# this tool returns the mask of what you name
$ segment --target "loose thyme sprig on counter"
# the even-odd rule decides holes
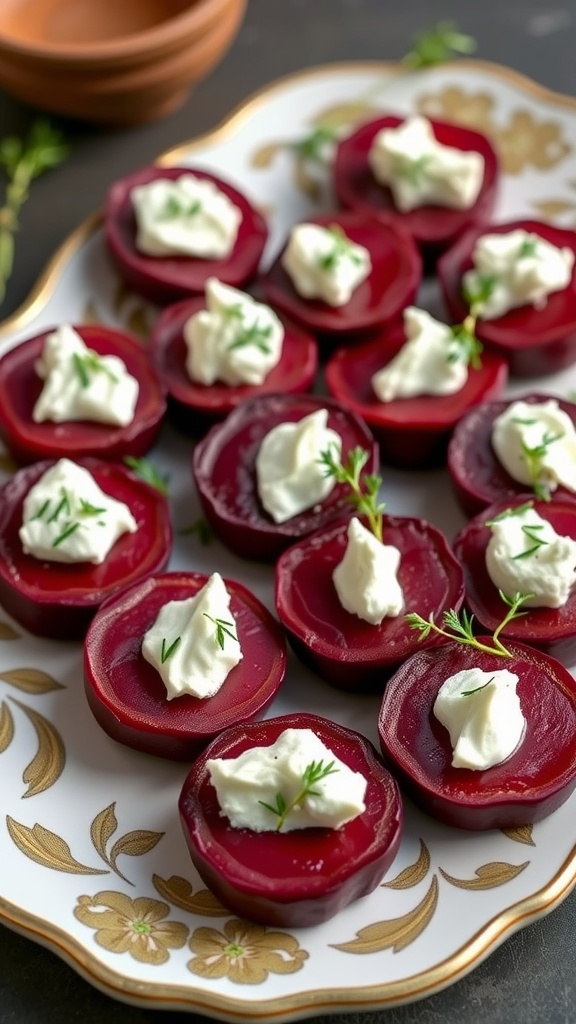
[[[320,795],[318,791],[313,789],[314,785],[328,776],[340,770],[334,767],[334,760],[325,765],[322,760],[317,762],[313,761],[308,764],[303,773],[302,780],[302,787],[293,800],[287,803],[282,793],[276,793],[274,806],[260,799],[259,804],[278,817],[277,832],[281,831],[289,813],[301,803],[309,795]]]
[[[505,648],[499,638],[501,632],[509,622],[526,614],[526,611],[519,611],[520,607],[534,595],[517,593],[512,597],[505,595],[503,591],[499,589],[499,594],[502,600],[508,607],[508,611],[504,618],[494,632],[492,638],[494,646],[490,646],[479,641],[473,632],[474,615],[470,615],[464,610],[459,614],[454,609],[444,612],[443,618],[444,628],[437,626],[434,622],[432,614],[427,621],[417,613],[409,613],[404,617],[411,628],[420,632],[419,640],[424,640],[433,632],[459,643],[469,646],[481,651],[504,657],[512,657],[511,653]]]
[[[349,496],[349,500],[357,506],[359,513],[367,518],[370,529],[377,539],[382,543],[382,516],[386,506],[377,500],[382,481],[380,476],[373,474],[366,474],[361,480],[361,472],[369,457],[369,453],[365,450],[358,446],[348,452],[347,461],[343,464],[334,445],[320,453],[319,461],[325,469],[324,476],[332,476],[339,483],[347,485],[352,492]]]
[[[58,131],[52,127],[48,121],[40,120],[32,124],[28,135],[24,140],[12,135],[0,140],[0,166],[4,168],[7,178],[4,204],[0,209],[0,304],[5,296],[7,283],[13,268],[15,243],[14,238],[19,228],[19,220],[20,210],[28,198],[32,181],[44,172],[61,164],[68,155],[69,148]]]

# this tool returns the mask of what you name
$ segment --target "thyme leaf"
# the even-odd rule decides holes
[[[431,29],[423,31],[414,37],[412,48],[402,59],[402,63],[411,70],[433,66],[447,61],[458,55],[472,53],[476,48],[476,43],[473,37],[460,31],[453,21],[442,20]]]
[[[468,696],[473,695],[481,691],[489,685],[493,681],[495,677],[493,676],[483,684],[471,690],[461,691],[460,696]]]
[[[464,609],[459,613],[452,609],[443,613],[443,627],[437,626],[432,615],[427,621],[417,613],[408,613],[405,618],[410,628],[417,630],[420,634],[419,640],[425,640],[432,631],[449,639],[488,653],[504,657],[512,657],[511,653],[504,647],[499,638],[500,633],[510,621],[527,613],[519,608],[534,595],[516,593],[513,597],[509,597],[499,590],[499,594],[502,600],[508,607],[508,611],[494,632],[492,637],[493,647],[478,641],[473,631],[474,617]]]
[[[522,454],[526,463],[532,487],[536,496],[542,500],[550,501],[550,488],[542,477],[544,467],[543,462],[547,454],[550,445],[563,438],[564,433],[553,433],[546,431],[539,443],[529,446],[525,441],[521,441]]]
[[[168,476],[160,474],[154,465],[146,459],[130,456],[125,456],[123,461],[142,480],[158,490],[162,494],[167,498],[169,494],[169,480]]]
[[[274,805],[260,800],[260,805],[278,817],[277,832],[281,831],[289,813],[299,805],[308,795],[320,795],[318,791],[313,788],[316,784],[328,776],[339,771],[335,766],[334,760],[326,764],[322,760],[309,762],[304,771],[302,778],[302,785],[296,796],[288,804],[282,793],[276,793]]]
[[[480,369],[482,364],[480,357],[484,347],[475,334],[476,318],[470,314],[462,323],[451,328],[453,345],[452,343],[447,359],[449,363],[460,361],[476,370]]]
[[[221,649],[224,650],[225,640],[225,636],[231,637],[230,638],[238,643],[238,638],[236,634],[233,630],[235,625],[233,621],[224,620],[220,618],[214,618],[205,612],[203,613],[216,627],[216,642]],[[232,627],[232,630],[229,627]]]
[[[381,477],[375,474],[367,474],[361,479],[361,473],[370,453],[358,446],[349,451],[346,463],[342,463],[335,446],[331,445],[328,449],[321,452],[318,460],[324,468],[324,475],[333,477],[339,483],[346,485],[351,491],[349,498],[357,507],[359,512],[367,518],[370,530],[378,540],[382,542],[382,516],[386,505],[377,501],[381,483]]]
[[[52,543],[52,547],[55,548],[59,546],[62,543],[69,537],[78,530],[80,526],[80,522],[71,522],[66,525],[64,529],[60,535],[56,537]]]
[[[161,653],[161,663],[164,664],[168,659],[175,651],[181,642],[181,636],[177,636],[173,642],[168,646],[166,638],[162,638]]]
[[[353,249],[354,245],[338,224],[334,223],[325,228],[331,237],[332,247],[329,251],[319,257],[318,262],[321,269],[329,271],[333,269],[341,259],[348,258],[353,264],[358,265],[361,263],[361,257]]]

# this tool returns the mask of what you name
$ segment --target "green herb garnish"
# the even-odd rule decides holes
[[[166,638],[162,638],[161,655],[161,663],[164,664],[168,659],[175,651],[181,642],[181,638],[179,635],[168,647]]]
[[[216,642],[223,651],[225,642],[225,636],[228,636],[238,643],[238,639],[236,635],[229,627],[234,628],[235,623],[233,621],[229,621],[218,618],[214,618],[207,613],[203,613],[216,627]]]
[[[402,59],[402,63],[411,70],[433,66],[450,60],[455,56],[472,53],[476,48],[476,43],[473,37],[460,31],[453,21],[442,20],[431,29],[423,31],[414,37],[412,48]]]
[[[348,453],[346,464],[342,462],[335,446],[331,446],[320,454],[319,461],[325,469],[324,476],[333,476],[336,481],[349,487],[351,492],[349,500],[357,506],[359,512],[367,518],[369,527],[378,540],[382,542],[382,515],[386,505],[377,501],[382,478],[375,474],[366,474],[361,479],[361,472],[369,457],[369,452],[357,446]]]
[[[461,691],[460,696],[470,696],[475,694],[481,691],[485,688],[494,680],[495,676],[493,676],[483,684],[471,690]]]
[[[400,177],[405,178],[412,186],[417,187],[421,182],[423,177],[426,173],[426,169],[430,162],[431,158],[430,154],[425,154],[412,160],[408,160],[399,162],[397,170]]]
[[[83,356],[75,351],[72,355],[72,360],[74,368],[80,380],[81,385],[84,389],[90,385],[90,375],[93,373],[103,373],[114,383],[118,383],[118,379],[105,364],[100,356],[92,350],[88,350]]]
[[[519,248],[517,256],[520,258],[531,257],[536,254],[537,240],[533,238],[529,238],[523,240]]]
[[[507,518],[519,515],[533,507],[533,501],[528,501],[515,508],[508,508],[489,520],[485,521],[484,525],[489,528]]]
[[[443,618],[444,628],[437,626],[434,622],[432,614],[427,621],[417,613],[409,613],[404,617],[411,628],[420,632],[419,640],[424,640],[433,632],[460,643],[473,647],[478,650],[504,657],[512,657],[511,653],[506,649],[499,639],[499,635],[508,623],[527,613],[519,610],[522,605],[534,595],[523,595],[518,593],[511,598],[499,590],[500,597],[508,607],[508,611],[504,618],[493,633],[493,646],[482,643],[475,636],[473,630],[474,616],[469,614],[465,609],[459,614],[454,609],[444,612]]]
[[[549,446],[562,438],[565,434],[561,433],[553,434],[547,430],[543,436],[541,441],[537,444],[530,446],[521,440],[521,448],[524,459],[526,463],[532,487],[536,496],[542,500],[550,501],[550,490],[547,484],[541,479],[543,468],[543,461],[548,451]]]
[[[463,287],[463,296],[470,309],[470,315],[476,320],[481,314],[482,306],[486,303],[493,293],[498,281],[497,275],[486,273],[478,273],[475,277],[474,288],[469,285]]]
[[[525,558],[533,554],[543,546],[550,543],[538,535],[538,531],[544,530],[544,524],[526,524],[521,527],[522,531],[531,543],[532,546],[516,555],[512,556],[513,560]]]
[[[69,537],[79,529],[80,525],[78,522],[72,522],[67,524],[63,531],[52,543],[52,547],[55,548],[59,546],[62,543]]]
[[[162,494],[167,498],[169,494],[169,478],[160,474],[153,464],[144,458],[139,458],[131,456],[125,456],[123,461],[142,480],[158,490]]]
[[[333,269],[341,259],[348,258],[353,264],[358,265],[362,262],[359,254],[353,251],[354,244],[346,235],[342,229],[338,224],[331,224],[325,230],[330,234],[332,242],[332,248],[326,253],[319,257],[318,262],[321,269],[329,271]]]
[[[106,513],[107,509],[104,507],[98,507],[84,499],[79,499],[79,514],[82,516],[94,516]]]
[[[188,206],[180,199],[175,196],[169,196],[159,214],[159,219],[168,220],[193,217],[200,213],[202,209],[202,203],[198,200],[193,200]]]
[[[483,345],[476,336],[475,332],[476,318],[469,314],[462,323],[451,327],[452,340],[447,359],[448,363],[462,362],[476,370],[481,368],[481,354],[483,350]]]
[[[337,133],[335,129],[325,125],[321,125],[311,131],[310,134],[295,142],[292,147],[297,156],[303,159],[320,164],[324,164],[324,154],[327,147],[336,141]]]
[[[264,354],[270,354],[271,350],[267,342],[272,334],[273,328],[271,324],[263,326],[256,322],[249,327],[242,330],[237,336],[234,341],[228,345],[228,350],[231,351],[253,344]]]
[[[47,520],[48,524],[54,521],[57,521],[61,513],[65,511],[66,515],[71,513],[71,509],[69,499],[66,491],[62,488],[62,496],[54,511]]]
[[[313,789],[314,785],[328,776],[339,771],[334,765],[334,760],[325,765],[321,759],[317,762],[313,761],[305,768],[302,778],[302,786],[294,799],[287,803],[282,793],[275,794],[275,804],[269,804],[264,801],[258,801],[264,808],[278,817],[277,832],[281,831],[289,813],[301,803],[309,795],[320,795],[318,791]]]
[[[212,531],[208,523],[203,517],[199,517],[198,519],[187,527],[185,527],[178,531],[181,536],[192,535],[198,535],[201,544],[205,545],[209,544],[213,537]]]

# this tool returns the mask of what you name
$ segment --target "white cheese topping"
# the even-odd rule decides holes
[[[272,368],[277,365],[281,357],[284,329],[280,320],[269,306],[257,302],[244,292],[224,284],[215,278],[209,278],[205,286],[206,308],[191,316],[184,325],[183,331],[188,353],[186,364],[187,372],[192,380],[208,386],[219,380],[230,386],[262,384]]]
[[[136,247],[142,253],[152,256],[183,255],[208,259],[219,259],[227,257],[234,247],[242,217],[241,211],[214,182],[186,172],[173,180],[160,177],[147,184],[133,188],[130,193],[137,224]]]
[[[518,676],[506,669],[487,672],[476,667],[458,672],[446,680],[440,688],[433,709],[435,716],[448,731],[453,749],[452,767],[482,770],[503,762],[513,753],[523,737],[525,726],[525,720],[516,690]]]
[[[463,290],[477,316],[485,320],[496,319],[512,309],[526,305],[540,309],[545,306],[548,295],[566,288],[571,279],[574,262],[574,253],[569,247],[558,248],[537,234],[518,229],[505,233],[483,235],[477,240],[472,254],[473,268],[463,275]]]
[[[492,534],[486,550],[486,569],[495,586],[509,596],[519,593],[533,595],[524,603],[524,607],[543,607],[558,608],[566,604],[576,580],[576,541],[569,537],[558,534],[551,523],[541,517],[529,504],[503,514],[489,523]]]
[[[157,669],[164,683],[168,700],[188,693],[198,698],[212,697],[223,685],[229,673],[243,657],[234,619],[230,609],[230,595],[221,576],[216,571],[194,597],[184,600],[167,602],[161,609],[155,621],[145,635],[142,644],[142,656]]]
[[[468,364],[464,350],[455,337],[451,327],[435,319],[428,313],[415,307],[407,307],[403,314],[404,327],[407,340],[394,358],[384,367],[372,376],[372,387],[378,399],[383,402],[423,395],[441,395],[454,394],[462,389],[468,378]]]
[[[320,460],[321,453],[330,448],[334,449],[334,454],[339,458],[341,451],[341,438],[339,434],[327,426],[328,414],[326,409],[319,409],[295,423],[287,422],[276,425],[262,440],[255,462],[258,493],[263,506],[276,523],[282,523],[323,501],[335,487],[335,477],[326,474]]]
[[[385,545],[354,516],[350,521],[347,532],[348,540],[345,555],[333,572],[333,581],[342,607],[347,611],[374,625],[379,625],[384,617],[397,617],[404,608],[404,598],[401,586],[397,578],[401,557],[401,551],[393,545]]]
[[[137,524],[128,506],[103,492],[89,471],[67,459],[61,459],[47,470],[29,490],[23,504],[23,523],[18,533],[25,552],[39,559],[67,563],[86,562],[101,564],[119,538],[126,532],[132,533],[137,530]]]
[[[492,446],[499,461],[509,474],[518,482],[532,486],[536,483],[549,491],[554,491],[559,485],[576,492],[576,432],[570,416],[560,408],[555,398],[539,403],[513,402],[494,420],[491,437]]]
[[[405,212],[426,204],[434,204],[457,209],[468,209],[476,202],[482,185],[484,174],[484,158],[478,151],[463,151],[437,142],[430,122],[425,117],[416,116],[409,118],[397,127],[381,129],[374,138],[368,156],[369,165],[378,183],[390,187],[395,204],[400,211]]]
[[[334,307],[343,306],[349,301],[354,291],[368,276],[372,268],[370,253],[366,248],[351,241],[336,224],[326,227],[305,223],[293,227],[282,260],[282,265],[289,275],[298,293],[306,299],[318,298]]]
[[[102,356],[87,347],[78,333],[70,325],[64,324],[45,338],[41,357],[35,362],[35,371],[45,382],[31,414],[34,422],[52,421],[56,423],[85,420],[120,426],[128,425],[133,419],[139,391],[138,381],[128,373],[124,362],[114,355]]]
[[[207,765],[223,816],[228,818],[233,828],[249,828],[253,831],[290,831],[301,828],[322,827],[338,829],[364,812],[364,799],[367,783],[365,778],[336,757],[311,729],[286,729],[271,746],[250,748],[235,758],[207,760]],[[319,766],[330,771],[307,786],[310,769]],[[278,796],[288,810],[283,821],[276,811]]]

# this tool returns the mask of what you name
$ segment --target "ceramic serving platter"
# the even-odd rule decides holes
[[[0,612],[0,919],[54,950],[92,983],[114,997],[153,1008],[194,1010],[222,1020],[290,1020],[338,1010],[374,1009],[417,999],[450,984],[475,966],[512,932],[555,908],[576,882],[576,794],[553,816],[533,827],[474,835],[443,827],[407,803],[405,835],[399,853],[382,885],[320,928],[289,931],[267,929],[230,916],[206,890],[190,864],[175,806],[187,766],[142,755],[112,742],[93,720],[83,694],[81,646],[35,639]],[[322,124],[344,131],[383,110],[403,113],[420,111],[471,125],[492,137],[504,169],[496,218],[541,217],[568,227],[576,222],[576,101],[550,93],[509,70],[477,62],[463,62],[413,74],[382,64],[331,65],[281,80],[252,98],[212,133],[162,155],[161,163],[194,165],[219,173],[244,190],[270,219],[271,235],[265,261],[276,252],[291,223],[332,206],[326,165],[304,159],[294,145]],[[98,215],[64,242],[24,307],[0,326],[0,352],[50,325],[96,321],[124,327],[145,339],[156,310],[122,288],[108,260]],[[221,573],[244,582],[272,608],[272,569],[231,556],[215,539],[204,547],[197,535],[184,532],[201,514],[190,473],[191,441],[166,428],[150,459],[169,479],[176,538],[171,567]],[[377,697],[358,697],[333,690],[291,656],[286,682],[268,714],[300,709],[328,715],[376,740]],[[390,512],[426,516],[452,537],[462,522],[443,469],[425,474],[385,470],[383,493]],[[576,368],[546,380],[547,391],[566,397],[576,386]],[[420,303],[434,310],[439,300],[432,282],[423,291]],[[530,380],[511,385],[510,394],[530,390]],[[13,471],[8,457],[1,458],[2,479]]]

